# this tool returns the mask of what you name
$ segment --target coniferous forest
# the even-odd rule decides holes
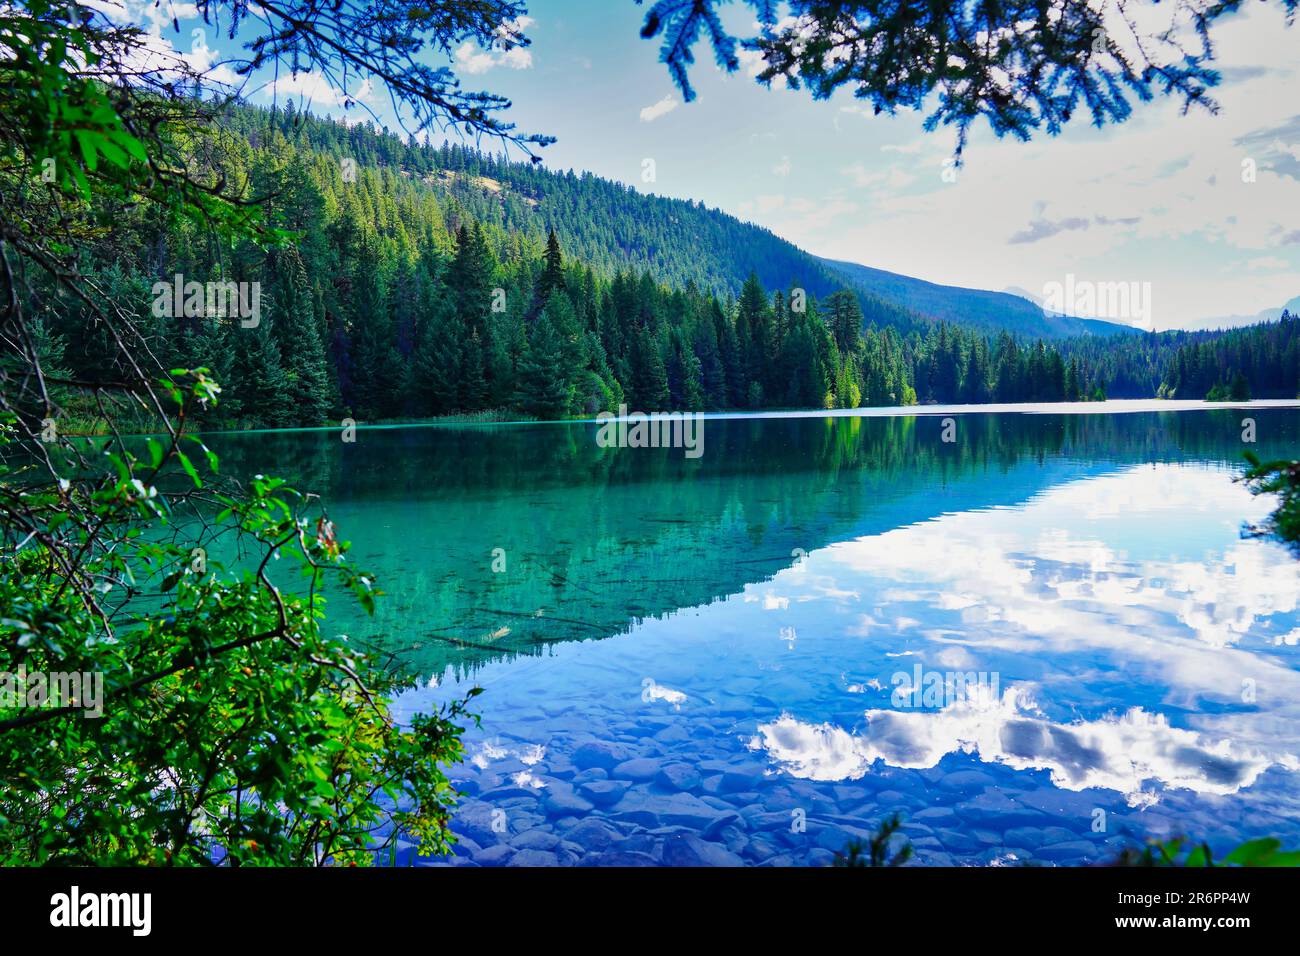
[[[284,427],[485,413],[555,419],[618,408],[704,410],[1090,400],[1108,397],[1293,397],[1298,389],[1295,319],[1227,334],[1173,332],[1041,341],[936,322],[842,284],[816,260],[772,235],[695,204],[649,197],[587,174],[556,173],[455,145],[423,146],[364,124],[349,126],[292,110],[243,108],[200,144],[212,168],[263,201],[268,225],[294,237],[269,250],[249,243],[219,244],[187,222],[170,223],[144,205],[94,248],[90,270],[106,293],[145,321],[152,348],[165,367],[208,368],[225,387],[221,404],[208,412],[207,427]],[[74,380],[104,376],[105,344],[88,311],[53,294],[35,306],[46,363]],[[260,306],[257,324],[157,307],[155,284],[177,275],[188,281],[259,283]],[[72,398],[68,409],[80,425],[94,420],[94,410]]]

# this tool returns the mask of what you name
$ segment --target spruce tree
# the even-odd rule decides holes
[[[473,331],[463,348],[460,385],[461,407],[467,411],[477,411],[483,409],[486,405],[488,395],[483,347],[477,331]]]
[[[1229,398],[1233,401],[1249,401],[1251,398],[1251,390],[1248,382],[1244,374],[1239,369],[1233,377],[1229,392]]]
[[[286,391],[292,424],[316,427],[324,422],[334,403],[324,348],[316,319],[312,293],[302,258],[296,249],[290,248],[271,255],[270,265],[276,277],[273,328],[280,350],[286,381]]]
[[[714,323],[719,344],[719,350],[723,368],[726,393],[726,401],[724,407],[737,408],[743,407],[747,390],[747,383],[739,336],[734,323],[729,317],[729,310],[725,312],[716,299],[712,304],[711,310],[714,316]]]
[[[395,324],[390,312],[381,270],[381,253],[377,238],[364,229],[359,229],[360,235],[350,262],[348,289],[344,305],[350,339],[350,369],[352,410],[357,417],[371,420],[395,415],[399,396],[401,363],[396,346]]]
[[[407,389],[417,414],[435,416],[447,415],[459,409],[463,359],[461,341],[464,335],[458,318],[446,303],[440,308],[436,308],[420,325],[407,379]]]
[[[559,420],[569,415],[573,391],[564,367],[564,344],[553,326],[548,310],[544,310],[533,325],[528,344],[519,364],[517,404],[525,412],[544,420]]]
[[[291,406],[289,384],[281,364],[280,351],[272,336],[269,323],[263,319],[255,328],[234,327],[230,333],[235,345],[235,362],[230,378],[231,388],[239,397],[239,413],[243,424],[250,427],[282,427],[294,423],[293,410]]]
[[[667,410],[670,404],[670,394],[665,363],[659,344],[646,327],[641,327],[634,333],[629,361],[630,367],[630,380],[627,387],[628,399],[634,410],[648,413]]]
[[[767,296],[755,273],[751,272],[743,285],[738,305],[737,322],[743,333],[745,371],[750,384],[760,384],[759,395],[779,377],[774,360],[774,339],[772,311]],[[755,392],[750,388],[747,405],[753,406]]]
[[[539,311],[545,307],[553,292],[565,289],[562,253],[557,236],[553,228],[548,233],[543,270],[538,280],[535,292],[535,310]]]
[[[462,223],[457,233],[455,254],[448,268],[446,286],[453,306],[468,334],[478,331],[482,335],[488,324],[494,297],[494,282],[495,262],[480,224],[471,227]]]

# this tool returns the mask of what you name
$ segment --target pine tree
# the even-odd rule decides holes
[[[737,320],[738,328],[743,331],[741,335],[746,376],[751,384],[758,384],[760,388],[758,394],[762,395],[763,388],[776,373],[773,355],[774,341],[772,311],[765,292],[755,273],[751,272],[742,289],[738,305]],[[751,388],[747,397],[749,406],[753,407],[755,391]]]
[[[843,409],[859,407],[862,397],[858,373],[852,355],[844,355],[836,374],[835,395],[835,406]]]
[[[704,395],[705,408],[716,409],[726,407],[727,401],[726,376],[716,336],[715,326],[709,309],[698,315],[693,327],[691,347],[700,362],[701,374],[701,385]],[[716,303],[711,306],[716,309]]]
[[[833,293],[826,302],[829,327],[836,345],[841,353],[856,353],[860,348],[864,322],[861,306],[856,296],[845,290]]]
[[[949,330],[947,323],[940,321],[936,338],[933,343],[931,355],[930,386],[932,399],[941,404],[950,404],[958,399],[959,361],[957,342]]]
[[[740,408],[744,406],[747,389],[747,382],[739,337],[734,323],[715,300],[712,308],[723,368],[726,392],[725,407]]]
[[[389,417],[395,413],[399,395],[401,365],[396,346],[395,326],[390,312],[381,270],[382,257],[378,239],[356,221],[341,231],[341,240],[349,267],[346,288],[341,304],[348,335],[348,379],[350,387],[347,395],[353,414],[366,419]],[[349,220],[359,214],[354,211],[348,214]]]
[[[407,389],[417,414],[438,416],[450,414],[459,409],[462,368],[462,352],[461,343],[463,332],[458,317],[452,313],[448,306],[435,311],[425,319],[418,332],[410,366]]]
[[[589,362],[588,370],[579,383],[579,391],[575,398],[576,402],[575,411],[589,415],[594,415],[602,411],[615,411],[624,400],[624,392],[609,363],[598,336],[592,332],[587,332]]]
[[[816,408],[823,405],[827,389],[824,371],[821,366],[812,336],[807,325],[801,321],[792,327],[785,337],[779,364],[787,376],[787,385],[783,403],[794,408]]]
[[[1244,374],[1239,369],[1233,377],[1229,392],[1229,398],[1233,401],[1249,401],[1251,397],[1251,390],[1248,382]]]
[[[667,373],[662,353],[658,343],[646,328],[642,327],[634,334],[630,357],[630,379],[627,386],[628,399],[633,409],[648,413],[667,410],[670,404],[670,396]]]
[[[488,402],[491,407],[506,408],[512,403],[516,388],[517,365],[518,359],[526,347],[526,335],[522,317],[504,313],[494,313],[491,318],[490,333],[484,350],[488,385]]]
[[[545,420],[558,420],[569,414],[573,391],[564,367],[564,345],[551,321],[549,310],[544,310],[533,325],[527,349],[521,358],[519,367],[517,403],[525,412]]]
[[[311,289],[301,255],[293,248],[273,253],[269,265],[277,278],[273,328],[280,350],[286,381],[286,394],[289,405],[289,417],[294,425],[317,426],[324,422],[335,402],[319,328],[316,319]]]
[[[463,223],[457,233],[455,254],[448,268],[446,286],[454,308],[468,335],[476,331],[482,335],[488,324],[495,290],[494,280],[495,263],[480,225],[476,224],[471,228]]]
[[[464,343],[460,382],[461,407],[468,411],[477,411],[486,407],[487,395],[487,386],[483,348],[477,331],[473,331],[468,341]]]
[[[231,328],[231,335],[235,344],[236,358],[229,380],[240,401],[239,412],[245,420],[262,427],[282,427],[295,422],[290,401],[289,383],[281,365],[280,352],[271,334],[269,323],[263,320],[254,328]]]
[[[967,362],[961,385],[961,402],[971,404],[976,404],[987,401],[989,388],[988,377],[988,358],[986,343],[981,339],[973,343],[967,354]]]
[[[539,311],[545,307],[553,292],[565,289],[562,252],[555,232],[552,228],[548,233],[548,237],[544,257],[544,267],[537,284],[535,292],[535,310]]]

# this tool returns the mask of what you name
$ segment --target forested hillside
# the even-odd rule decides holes
[[[1020,336],[1056,338],[1086,333],[1110,334],[1128,329],[1111,323],[1047,316],[1032,302],[1003,293],[946,287],[856,264],[821,260],[762,228],[696,202],[655,196],[587,173],[560,172],[451,144],[431,151],[387,131],[375,132],[363,125],[348,128],[307,115],[285,114],[298,125],[292,136],[296,143],[341,161],[348,157],[361,166],[394,169],[419,181],[443,201],[451,201],[477,221],[541,242],[551,227],[562,237],[567,253],[608,276],[620,270],[651,271],[659,281],[678,287],[690,282],[721,295],[736,294],[751,273],[769,290],[794,284],[819,297],[846,286],[857,292],[868,322],[893,326],[904,332],[940,321],[959,322],[992,333],[1005,330]],[[235,126],[255,138],[264,121],[254,113],[242,112],[235,117]]]
[[[145,204],[93,239],[85,263],[106,296],[143,322],[151,349],[168,368],[207,367],[224,387],[220,405],[207,411],[207,425],[229,427],[316,425],[350,416],[362,421],[489,412],[552,418],[590,414],[626,403],[637,410],[872,406],[920,402],[1055,401],[1171,392],[1193,398],[1241,373],[1257,394],[1296,394],[1294,322],[1220,338],[1210,335],[1087,337],[1058,346],[922,320],[833,280],[820,264],[776,237],[690,203],[653,199],[588,175],[558,175],[455,147],[416,147],[362,125],[350,127],[285,111],[242,109],[188,148],[204,156],[212,172],[265,199],[266,224],[292,236],[277,249],[217,242],[188,222],[169,222]],[[70,380],[112,378],[104,334],[83,303],[37,290],[32,304],[45,363]],[[168,289],[177,275],[184,281],[258,283],[260,307],[256,322],[159,306],[158,282]],[[85,396],[68,404],[77,419],[96,419],[94,404]],[[749,270],[735,298],[728,292],[736,268]]]
[[[1060,338],[1083,335],[1136,335],[1138,331],[1128,326],[1102,320],[1047,314],[1043,308],[1026,298],[1003,292],[946,286],[849,262],[822,260],[857,288],[900,307],[933,320],[956,322],[990,333],[1005,331],[1024,337]]]
[[[357,167],[397,173],[421,194],[434,196],[439,204],[495,230],[540,244],[552,228],[562,237],[567,254],[609,277],[619,271],[652,271],[658,281],[679,288],[691,283],[707,291],[736,296],[751,273],[768,289],[795,284],[820,297],[845,286],[843,279],[817,259],[771,232],[695,202],[651,195],[585,172],[562,172],[457,145],[428,148],[366,124],[348,126],[289,110],[271,112],[246,109],[231,113],[229,126],[257,145],[263,141],[269,121],[297,148],[340,162],[351,159]],[[871,321],[907,326],[919,319],[905,310],[868,301],[865,308]]]

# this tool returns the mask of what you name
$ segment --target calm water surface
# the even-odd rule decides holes
[[[1221,849],[1262,834],[1300,844],[1299,562],[1277,543],[1242,538],[1241,527],[1270,509],[1234,482],[1247,446],[1264,455],[1296,454],[1300,410],[1275,408],[1123,414],[970,414],[957,417],[957,442],[942,443],[939,417],[735,418],[706,421],[703,457],[687,460],[679,449],[599,449],[591,423],[362,429],[352,445],[327,432],[226,435],[215,439],[225,470],[279,473],[324,496],[356,563],[375,572],[388,596],[370,620],[335,602],[329,626],[386,650],[420,678],[399,703],[406,714],[481,687],[482,730],[468,734],[469,761],[451,774],[466,795],[454,825],[463,838],[452,865],[601,864],[818,865],[897,811],[923,865],[1078,864],[1106,859],[1136,838],[1187,832]],[[1243,445],[1241,419],[1255,418],[1258,444]]]

